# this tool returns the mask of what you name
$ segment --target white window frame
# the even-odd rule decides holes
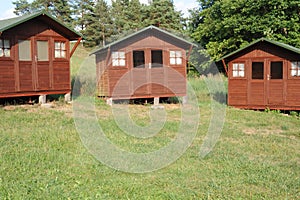
[[[112,59],[112,66],[117,67],[125,67],[126,65],[126,55],[124,51],[113,51],[111,55]]]
[[[245,63],[233,63],[232,66],[232,77],[235,78],[244,78],[245,76]]]
[[[54,54],[55,58],[63,58],[63,59],[67,58],[67,53],[66,42],[64,41],[55,41],[54,44]]]
[[[182,51],[178,50],[170,50],[170,65],[182,65],[183,63],[183,55]]]
[[[292,63],[291,61],[291,65],[290,76],[293,77],[300,77],[300,61],[293,61]]]

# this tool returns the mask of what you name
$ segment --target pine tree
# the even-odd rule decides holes
[[[94,46],[102,44],[104,47],[106,38],[110,37],[113,31],[113,27],[112,20],[110,15],[109,8],[105,0],[97,0],[96,3],[93,13],[92,23],[88,25],[84,31],[83,31],[86,37],[86,45],[89,46]]]
[[[178,31],[182,31],[183,30],[183,26],[182,21],[183,20],[181,12],[175,10],[175,6],[172,0],[153,0],[152,2],[146,11],[146,15],[144,17],[145,24],[149,25],[153,25],[155,26]]]
[[[31,4],[26,0],[18,0],[16,1],[11,2],[15,5],[15,8],[14,13],[17,15],[22,15],[30,13],[32,11]]]
[[[79,28],[82,32],[93,22],[94,8],[95,5],[94,0],[74,0],[73,8],[75,17],[74,18],[74,26]]]

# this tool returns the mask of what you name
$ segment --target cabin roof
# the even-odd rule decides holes
[[[300,54],[300,49],[280,42],[275,41],[265,38],[261,38],[259,39],[254,41],[249,44],[248,45],[233,52],[224,56],[217,61],[218,62],[224,59],[230,58],[230,57],[235,55],[240,52],[254,45],[262,42],[266,42],[277,46],[293,52],[299,54]]]
[[[135,37],[135,36],[142,35],[146,33],[148,33],[151,35],[161,35],[164,37],[170,37],[174,40],[180,44],[188,45],[189,46],[193,46],[197,47],[197,45],[184,39],[169,32],[161,29],[157,27],[151,25],[136,32],[124,37],[105,46],[95,50],[90,54],[96,54],[105,51],[110,48],[121,43],[129,40]]]
[[[70,40],[75,40],[81,37],[82,37],[82,35],[69,27],[62,23],[45,11],[41,11],[30,14],[27,14],[22,16],[8,19],[0,20],[0,35],[5,31],[6,31],[19,25],[33,19],[38,19],[44,22],[52,25],[56,30],[60,32],[66,37]]]

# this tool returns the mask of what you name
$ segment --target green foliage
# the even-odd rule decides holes
[[[238,49],[259,38],[265,37],[288,44],[298,47],[300,47],[300,18],[299,14],[300,8],[299,0],[292,0],[288,1],[282,0],[263,0],[259,1],[253,0],[219,0],[211,1],[201,0],[199,3],[199,9],[194,9],[192,12],[192,16],[190,28],[193,38],[206,48],[208,52],[213,59],[217,59],[233,51]]]
[[[63,22],[67,25],[71,27],[72,27],[72,14],[71,5],[73,1],[74,0],[35,0],[31,3],[30,3],[26,0],[18,0],[13,2],[14,6],[15,4],[15,9],[14,13],[18,15],[30,14],[30,13],[42,10],[46,11],[57,18],[59,20]]]
[[[183,29],[183,21],[181,12],[176,11],[172,0],[155,0],[149,5],[141,4],[139,0],[118,0],[112,1],[112,5],[108,5],[106,0],[34,0],[31,4],[26,0],[17,0],[14,2],[15,8],[15,13],[19,15],[27,14],[39,10],[45,10],[56,17],[61,21],[75,28],[78,28],[85,38],[85,46],[92,47],[99,45],[105,45],[105,41],[109,38],[120,34],[124,32],[133,31],[151,25],[159,26],[159,27],[176,30],[181,32]]]

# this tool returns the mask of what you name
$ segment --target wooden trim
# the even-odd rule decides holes
[[[82,37],[80,37],[75,44],[72,49],[70,55],[70,59],[72,57],[75,51],[79,45],[82,39]]]
[[[187,55],[186,61],[188,62],[192,51],[193,45],[191,45],[189,50],[188,57]]]
[[[228,70],[225,62],[223,58],[222,60],[223,66],[227,75],[228,78]]]

